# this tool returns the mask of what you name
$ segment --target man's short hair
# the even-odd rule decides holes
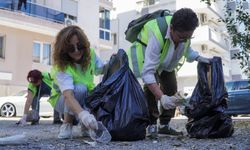
[[[38,70],[35,69],[30,71],[29,72],[27,76],[28,83],[29,82],[34,83],[36,83],[40,80],[42,79],[42,73]]]
[[[171,24],[174,31],[180,31],[178,32],[189,31],[194,31],[197,26],[198,28],[199,23],[198,18],[194,11],[192,9],[188,8],[182,8],[180,9],[174,13],[171,22]]]

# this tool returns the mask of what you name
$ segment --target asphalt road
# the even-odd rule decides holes
[[[178,137],[170,136],[161,137],[157,141],[146,138],[145,140],[132,142],[111,142],[107,144],[103,144],[97,143],[95,146],[87,144],[83,141],[92,141],[88,138],[84,138],[80,137],[79,132],[79,128],[74,127],[74,139],[64,140],[57,139],[57,135],[59,130],[60,125],[52,125],[52,118],[42,118],[39,125],[35,125],[33,126],[29,125],[21,127],[14,124],[20,119],[18,118],[0,118],[0,138],[13,135],[19,135],[24,133],[23,144],[10,145],[0,145],[0,150],[66,150],[101,149],[114,150],[118,149],[141,150],[143,149],[152,150],[158,149],[163,150],[169,149],[180,150],[246,150],[250,150],[250,118],[233,118],[235,129],[235,131],[232,137],[228,138],[220,139],[198,139],[190,138],[186,135]],[[186,119],[184,118],[177,118],[171,120],[171,126],[186,133],[185,127]]]

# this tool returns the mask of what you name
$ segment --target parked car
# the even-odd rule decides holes
[[[226,87],[229,95],[228,108],[226,111],[226,113],[231,115],[246,114],[250,114],[250,83],[247,81],[249,80],[243,80],[239,81],[236,81],[226,82]]]
[[[22,116],[23,114],[25,102],[26,102],[27,90],[25,90],[21,91],[13,96],[0,97],[0,116],[3,117],[7,117]],[[40,99],[40,116],[44,117],[48,117],[53,115],[53,109],[51,105],[49,104],[48,100],[49,96],[45,96]]]

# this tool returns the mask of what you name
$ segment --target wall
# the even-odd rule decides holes
[[[92,47],[98,50],[99,46],[98,48],[99,42],[98,43],[99,37],[99,6],[98,1],[80,0],[82,1],[78,1],[78,23],[77,23],[84,31],[86,35],[87,35]]]
[[[35,64],[31,63],[32,59],[33,41],[39,41],[43,42],[52,43],[54,39],[53,37],[26,31],[24,30],[20,30],[4,26],[0,26],[1,35],[2,34],[4,34],[6,38],[5,41],[5,59],[0,60],[0,72],[4,72],[11,73],[12,75],[12,80],[0,80],[0,85],[4,86],[8,86],[1,90],[6,91],[1,93],[0,92],[0,96],[7,95],[14,92],[12,89],[12,87],[15,89],[20,89],[17,87],[24,87],[27,85],[26,76],[29,70],[33,68],[35,68],[45,70],[45,68],[48,70],[47,66],[39,64]]]

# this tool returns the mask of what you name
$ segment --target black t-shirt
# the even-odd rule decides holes
[[[41,84],[42,85],[37,87],[37,91],[35,96],[38,96],[39,92],[39,88],[41,87],[40,93],[40,97],[45,96],[45,95],[50,96],[51,92],[51,88],[43,81],[42,80]],[[28,90],[30,90],[29,88]]]

